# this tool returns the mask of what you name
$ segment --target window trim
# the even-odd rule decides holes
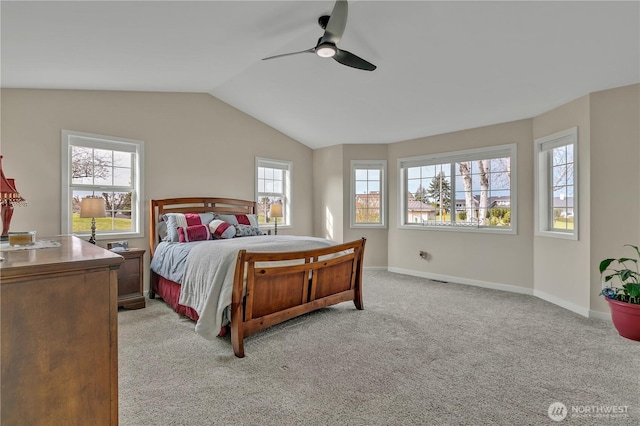
[[[547,237],[579,241],[579,166],[578,127],[573,127],[535,140],[535,208],[535,236]],[[573,144],[573,199],[574,229],[565,231],[559,230],[554,230],[550,227],[549,208],[549,199],[553,192],[549,186],[549,175],[550,171],[548,155],[549,149]]]
[[[387,211],[386,192],[387,160],[351,160],[351,174],[350,197],[350,228],[387,228]],[[356,192],[355,187],[356,185],[355,172],[357,168],[364,169],[380,170],[381,174],[380,185],[380,213],[381,219],[380,223],[355,223],[355,198]]]
[[[507,235],[517,235],[517,195],[518,191],[517,176],[517,143],[506,144],[479,148],[418,156],[397,158],[398,180],[398,193],[399,197],[398,208],[398,229],[407,229],[425,231],[434,231],[488,233]],[[483,159],[499,158],[501,156],[510,156],[510,203],[511,227],[471,227],[442,225],[436,226],[424,225],[418,226],[404,223],[405,215],[406,193],[405,187],[406,175],[406,168],[426,163],[435,164],[453,163],[463,161],[473,161]],[[452,193],[455,193],[454,179],[452,177]]]
[[[61,221],[61,228],[62,234],[73,234],[80,237],[89,237],[91,232],[83,232],[73,233],[71,220],[72,216],[71,211],[72,186],[70,177],[71,163],[71,155],[72,138],[79,138],[86,139],[82,145],[87,147],[114,150],[120,150],[135,153],[136,168],[134,174],[135,208],[132,204],[132,221],[133,231],[125,232],[101,232],[96,229],[96,240],[109,240],[121,238],[143,238],[145,226],[144,201],[144,141],[68,130],[62,129],[61,134]]]
[[[284,229],[293,228],[293,209],[292,205],[293,183],[293,162],[286,160],[280,160],[262,157],[255,157],[255,167],[254,171],[255,175],[254,183],[255,189],[255,193],[254,198],[257,206],[259,202],[258,181],[258,168],[260,167],[279,168],[287,171],[287,179],[285,179],[284,186],[285,199],[286,203],[284,210],[284,214],[283,221],[278,220],[278,228]],[[263,229],[275,229],[275,223],[261,223],[260,226]]]

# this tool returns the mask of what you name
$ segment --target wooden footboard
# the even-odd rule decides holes
[[[231,339],[234,352],[237,357],[244,357],[244,338],[266,328],[309,312],[345,301],[353,301],[357,309],[363,309],[362,288],[362,267],[366,238],[328,248],[297,252],[264,253],[241,250],[238,254],[233,288],[231,312]],[[292,261],[298,261],[299,264],[292,265]],[[246,275],[246,291],[244,284]]]

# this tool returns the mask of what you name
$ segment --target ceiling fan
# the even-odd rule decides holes
[[[318,39],[316,46],[310,49],[263,58],[263,60],[267,60],[287,56],[303,53],[314,53],[323,58],[331,58],[344,65],[363,70],[372,71],[376,69],[376,66],[350,52],[338,48],[337,44],[344,32],[346,24],[348,12],[347,0],[338,0],[335,4],[332,12],[330,16],[324,15],[317,20],[319,24],[325,31],[322,37]]]

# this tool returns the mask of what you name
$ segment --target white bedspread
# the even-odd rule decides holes
[[[333,241],[320,238],[281,235],[279,236],[268,236],[246,237],[215,241],[211,244],[200,244],[193,247],[187,255],[179,302],[181,304],[192,308],[200,315],[195,328],[196,332],[205,338],[211,340],[217,336],[223,324],[223,316],[225,308],[231,304],[233,284],[237,254],[240,249],[257,252],[271,252],[300,251],[328,247],[338,244]]]

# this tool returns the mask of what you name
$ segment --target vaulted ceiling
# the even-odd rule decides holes
[[[262,61],[263,57],[312,48],[323,32],[316,19],[332,11],[334,1],[142,1],[24,2],[2,1],[0,6],[1,32],[1,84],[3,88],[82,89],[208,93],[312,148],[348,143],[387,143],[535,116],[587,93],[640,82],[640,10],[638,1],[503,2],[361,1],[350,1],[346,31],[337,46],[358,55],[379,67],[373,72],[354,69],[309,53]]]

